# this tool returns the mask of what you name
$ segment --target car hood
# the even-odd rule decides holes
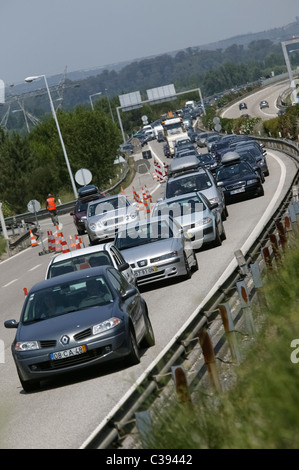
[[[138,260],[146,258],[150,258],[158,256],[173,251],[178,250],[178,246],[181,245],[181,238],[166,238],[158,241],[129,248],[121,250],[124,257],[129,264],[135,263]]]
[[[117,307],[118,302],[115,301],[104,306],[85,309],[46,319],[34,323],[20,324],[17,331],[17,341],[42,340],[56,339],[64,334],[76,334],[83,330],[99,323],[113,316],[119,315],[119,310]]]

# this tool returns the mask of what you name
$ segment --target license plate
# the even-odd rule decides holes
[[[87,350],[86,346],[84,345],[77,347],[52,353],[50,355],[51,360],[56,360],[68,358],[73,356],[82,354],[86,352]]]
[[[145,268],[134,272],[135,276],[137,277],[153,273],[153,272],[157,271],[157,267],[148,267],[150,268]]]
[[[231,191],[230,192],[231,195],[243,192],[245,192],[245,188],[241,188]]]

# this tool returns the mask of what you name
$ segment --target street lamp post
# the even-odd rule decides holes
[[[108,95],[108,91],[106,87],[105,90],[105,91],[109,107],[111,118],[113,122],[115,122],[114,119],[114,117],[112,111],[110,100]]]
[[[89,95],[89,98],[92,110],[94,111],[94,105],[93,107],[92,97],[95,96],[100,95],[103,93],[101,92],[97,92],[99,93],[95,93],[91,95]]]
[[[76,199],[78,198],[78,195],[74,179],[72,173],[70,165],[63,140],[60,129],[55,110],[50,92],[48,85],[48,83],[45,75],[40,75],[38,76],[34,76],[28,77],[24,80],[29,83],[40,78],[44,78],[45,83],[49,98],[51,110],[53,117],[55,121],[60,140],[64,155],[69,174],[74,194]]]

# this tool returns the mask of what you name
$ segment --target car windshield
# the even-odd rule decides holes
[[[199,174],[195,174],[189,175],[185,177],[181,177],[177,179],[175,178],[171,181],[168,182],[166,190],[166,197],[169,198],[181,194],[186,194],[191,192],[202,191],[208,189],[212,187],[212,181],[207,173],[203,173]]]
[[[173,230],[167,222],[167,220],[161,220],[163,221],[151,222],[146,224],[142,224],[134,226],[130,226],[123,230],[119,232],[115,240],[115,244],[119,250],[121,250],[160,241],[161,239],[168,238],[172,238],[174,235]]]
[[[96,215],[101,215],[106,213],[109,212],[117,210],[122,210],[122,211],[128,207],[130,205],[126,198],[120,197],[114,197],[116,198],[111,198],[108,200],[104,200],[98,201],[95,203],[90,204],[88,208],[88,216],[90,217]]]
[[[152,215],[155,216],[165,216],[169,215],[173,218],[182,217],[186,215],[192,214],[196,212],[203,212],[206,208],[204,202],[199,199],[200,198],[196,196],[190,197],[191,196],[183,198],[178,198],[172,201],[164,201],[160,203],[154,207]]]
[[[46,288],[30,294],[26,300],[26,303],[22,317],[22,323],[27,324],[32,322],[43,321],[55,317],[67,314],[95,306],[102,306],[113,302],[113,295],[106,281],[103,276],[96,276],[85,279],[80,279],[59,284]]]
[[[217,175],[217,180],[220,181],[228,179],[233,179],[241,177],[244,175],[253,173],[253,171],[249,165],[245,162],[241,161],[232,165],[225,165],[218,170]]]
[[[207,164],[211,163],[215,163],[215,160],[213,156],[209,154],[201,154],[203,155],[198,155],[197,157],[200,163]]]
[[[89,253],[91,254],[80,255],[70,258],[56,262],[52,263],[49,269],[48,278],[56,277],[56,276],[70,272],[76,271],[87,268],[106,265],[113,265],[111,258],[107,252],[103,250],[104,251],[100,251]]]

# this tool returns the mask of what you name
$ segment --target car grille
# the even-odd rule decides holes
[[[86,353],[78,355],[63,359],[46,361],[39,363],[31,365],[30,368],[33,372],[40,371],[45,371],[56,370],[74,366],[86,363],[91,361],[101,356],[106,353],[107,344],[105,348],[99,348],[88,351]],[[111,347],[112,350],[112,346]]]
[[[239,182],[231,185],[227,185],[226,188],[228,190],[232,190],[241,188],[246,186],[246,182],[245,181],[241,181]]]
[[[119,224],[123,222],[124,221],[124,217],[123,216],[121,217],[117,217],[103,221],[103,225],[106,226],[110,226]]]
[[[57,342],[55,341],[57,340],[43,340],[39,341],[39,343],[42,349],[45,348],[51,348],[55,347]]]
[[[90,328],[87,329],[80,332],[75,335],[74,334],[74,339],[77,341],[79,341],[92,335],[92,329]]]

